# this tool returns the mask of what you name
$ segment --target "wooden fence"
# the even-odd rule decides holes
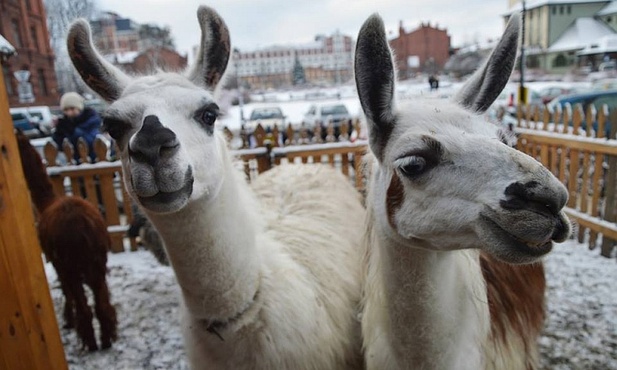
[[[94,150],[96,154],[96,160],[91,164],[88,155],[87,144],[81,138],[78,144],[80,162],[78,166],[74,160],[74,149],[67,139],[63,144],[63,155],[66,160],[66,164],[62,165],[58,162],[59,153],[54,143],[50,140],[44,147],[44,155],[47,166],[47,171],[56,195],[77,195],[82,197],[99,208],[104,216],[112,242],[111,248],[114,253],[124,251],[124,239],[129,226],[133,219],[131,201],[122,184],[122,173],[120,161],[110,161],[110,148],[108,142],[98,137],[94,144]],[[129,241],[131,250],[137,250],[137,245],[135,239],[130,237]]]
[[[548,109],[523,108],[518,111],[518,122],[515,130],[518,137],[517,148],[541,162],[568,188],[569,198],[565,211],[577,227],[575,233],[579,242],[587,242],[591,250],[600,245],[601,255],[610,257],[617,243],[617,206],[616,202],[617,178],[617,142],[616,138],[617,120],[617,110],[612,110],[609,117],[608,109],[605,105],[598,112],[590,105],[585,113],[580,105],[573,108],[569,106],[551,114]]]
[[[47,172],[50,177],[55,193],[59,195],[76,195],[81,196],[100,208],[105,218],[112,241],[112,252],[121,252],[125,250],[124,242],[128,228],[133,219],[131,201],[122,183],[122,172],[120,162],[112,159],[109,142],[101,137],[95,139],[94,148],[96,159],[91,162],[87,152],[87,144],[82,140],[78,143],[79,165],[74,159],[74,147],[65,139],[61,153],[51,140],[46,143],[42,149],[47,166]],[[328,135],[328,142],[324,143],[316,138],[311,145],[296,144],[297,142],[308,144],[311,140],[303,140],[305,133],[288,131],[288,140],[282,141],[279,136],[273,136],[278,132],[267,132],[259,125],[254,134],[257,147],[232,150],[232,154],[238,159],[238,165],[243,167],[248,181],[274,166],[283,163],[327,163],[340,170],[362,192],[366,183],[360,174],[361,158],[367,150],[367,143],[364,139],[353,142],[348,141],[349,136],[344,128],[337,137]],[[134,238],[129,238],[130,250],[136,250],[137,246]]]
[[[523,108],[518,111],[518,123],[515,129],[518,137],[517,148],[540,161],[556,175],[568,189],[569,195],[566,212],[577,226],[575,234],[580,242],[587,241],[591,249],[601,246],[601,255],[609,257],[617,244],[617,208],[616,199],[617,177],[617,141],[615,137],[616,125],[609,126],[608,121],[617,122],[617,110],[613,111],[609,121],[607,107],[597,113],[591,107],[585,115],[581,107],[569,108],[551,115],[548,110]],[[243,167],[248,181],[274,166],[287,162],[304,163],[328,163],[346,175],[359,191],[364,191],[365,180],[361,174],[361,158],[367,150],[367,140],[350,141],[350,138],[366,137],[360,131],[360,123],[356,120],[340,127],[336,135],[333,125],[329,124],[324,134],[319,126],[312,133],[303,128],[295,132],[289,124],[284,135],[275,126],[271,131],[259,126],[251,134],[241,130],[236,139],[230,130],[224,129],[229,142],[240,142],[239,149],[232,150],[232,154],[239,159],[238,165]],[[95,142],[96,163],[89,163],[84,142],[80,144],[79,150],[82,164],[59,165],[57,161],[58,152],[53,143],[47,143],[44,150],[50,176],[57,194],[77,194],[100,206],[104,213],[114,242],[113,252],[123,251],[123,238],[132,219],[131,204],[122,184],[121,167],[119,161],[110,161],[109,147],[102,139]],[[66,142],[63,151],[64,158],[74,158],[71,145]],[[130,239],[131,249],[136,249],[135,241]]]

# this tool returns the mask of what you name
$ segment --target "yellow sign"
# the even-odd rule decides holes
[[[528,88],[523,86],[519,86],[518,95],[518,101],[519,105],[524,105],[528,104]]]

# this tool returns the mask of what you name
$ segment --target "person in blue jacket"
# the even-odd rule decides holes
[[[75,92],[68,92],[61,97],[60,104],[63,114],[58,120],[55,131],[52,137],[58,148],[62,149],[62,144],[65,138],[69,139],[75,149],[75,159],[79,164],[79,155],[77,151],[77,144],[80,137],[84,138],[88,145],[90,158],[94,160],[96,156],[93,149],[93,144],[96,137],[99,134],[102,120],[99,114],[91,108],[84,108],[84,100],[82,96]]]

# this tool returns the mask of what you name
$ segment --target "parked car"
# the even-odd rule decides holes
[[[26,136],[31,138],[36,137],[44,136],[42,132],[38,128],[37,120],[31,116],[25,111],[20,111],[14,112],[12,107],[11,109],[11,117],[13,122],[14,128],[18,129],[23,132]]]
[[[346,123],[352,118],[347,108],[344,104],[338,103],[336,104],[330,104],[312,105],[304,117],[304,121],[309,127],[313,127],[319,123],[325,128],[329,122],[333,123],[335,128],[339,128],[342,122]]]
[[[264,129],[270,129],[277,125],[280,129],[285,126],[286,122],[286,117],[283,113],[280,107],[273,106],[275,107],[262,107],[253,109],[250,115],[248,120],[244,123],[244,127],[249,133],[255,130],[258,124],[261,124]]]
[[[613,90],[617,89],[617,79],[613,78],[605,78],[607,79],[602,79],[595,81],[592,85],[591,90]]]
[[[55,125],[55,121],[57,117],[51,111],[50,107],[46,106],[30,106],[28,107],[21,107],[11,108],[11,113],[16,112],[26,112],[37,125],[41,132],[45,136],[50,136],[53,132]]]
[[[553,111],[559,106],[563,109],[567,103],[568,104],[573,107],[578,104],[580,104],[586,113],[589,106],[593,105],[597,111],[604,105],[606,104],[610,111],[617,109],[617,90],[608,90],[606,91],[596,91],[578,94],[568,95],[559,97],[550,102],[547,106]],[[610,134],[610,123],[608,119],[605,126],[606,130],[605,135]],[[586,123],[584,119],[581,125],[582,129],[586,129]],[[594,121],[592,128],[597,129],[597,122]]]
[[[539,95],[543,104],[547,104],[556,98],[564,95],[568,95],[581,93],[586,92],[582,88],[562,86],[550,86],[542,89],[538,91],[538,95]]]

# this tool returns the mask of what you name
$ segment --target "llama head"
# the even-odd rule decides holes
[[[453,100],[421,99],[395,104],[395,69],[381,18],[374,14],[363,24],[358,37],[355,60],[356,84],[369,129],[370,147],[376,159],[372,182],[372,206],[380,227],[386,237],[432,250],[449,250],[465,248],[481,248],[507,263],[533,262],[551,250],[553,241],[564,241],[570,233],[569,222],[562,210],[567,200],[567,192],[564,186],[537,161],[503,143],[504,133],[479,115],[487,110],[506,84],[515,62],[519,36],[519,15],[512,17],[501,40],[483,67],[473,75]]]
[[[86,20],[78,20],[71,27],[67,40],[69,53],[73,63],[85,82],[111,105],[104,114],[103,127],[116,140],[123,166],[125,185],[132,197],[146,209],[152,212],[165,213],[179,211],[193,200],[215,196],[222,183],[225,169],[222,158],[225,142],[214,128],[219,109],[213,98],[213,92],[222,79],[230,54],[230,41],[228,29],[221,17],[211,8],[201,6],[197,13],[202,33],[200,51],[194,65],[183,74],[173,73],[160,73],[147,76],[131,77],[116,68],[99,55],[92,45],[90,28]]]

